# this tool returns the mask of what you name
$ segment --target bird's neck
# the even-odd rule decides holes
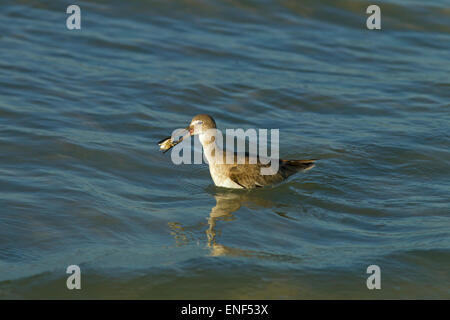
[[[214,163],[218,162],[217,161],[216,154],[218,157],[219,148],[217,144],[216,145],[216,140],[215,136],[207,135],[208,134],[199,134],[199,140],[202,145],[204,152],[204,154],[209,164]]]

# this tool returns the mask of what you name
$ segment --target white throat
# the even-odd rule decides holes
[[[197,136],[199,136],[199,140],[202,145],[204,154],[209,164],[214,163],[216,163],[216,156],[219,156],[218,152],[220,151],[219,147],[216,143],[216,139],[214,135],[207,134],[203,133],[201,133]]]

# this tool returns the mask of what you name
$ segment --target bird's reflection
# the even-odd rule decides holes
[[[261,207],[269,208],[273,206],[272,202],[261,197],[261,195],[256,192],[236,190],[238,191],[228,191],[220,190],[215,192],[214,197],[216,201],[216,205],[212,208],[208,218],[208,228],[206,232],[211,255],[216,256],[226,255],[235,256],[248,256],[253,255],[256,253],[249,250],[234,248],[217,243],[217,238],[220,231],[217,230],[217,223],[220,221],[230,221],[235,219],[233,213],[240,209],[242,206]]]
[[[207,217],[208,224],[208,228],[206,231],[208,242],[208,247],[212,249],[211,254],[214,255],[223,255],[230,251],[231,248],[218,244],[216,240],[217,236],[216,225],[219,220],[229,221],[234,219],[233,212],[237,211],[242,206],[247,194],[240,192],[220,192],[213,195],[216,201],[216,205],[212,208],[208,218]]]
[[[212,256],[242,256],[263,257],[267,258],[273,255],[262,252],[229,247],[219,243],[221,231],[218,227],[218,222],[223,221],[232,221],[236,219],[233,213],[237,211],[242,207],[247,207],[259,209],[264,208],[273,208],[276,204],[267,198],[267,194],[263,192],[232,190],[226,190],[219,188],[214,188],[213,195],[217,204],[212,208],[207,219],[207,226],[206,230],[207,242],[206,247],[209,249]],[[180,223],[170,222],[169,226],[178,246],[186,244],[196,238],[193,231],[205,228],[205,222],[191,227],[183,227]],[[283,213],[277,212],[282,218],[290,218]]]

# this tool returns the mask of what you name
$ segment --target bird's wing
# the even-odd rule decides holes
[[[255,164],[250,164],[248,161],[248,157],[246,157],[246,163],[232,166],[229,170],[229,176],[231,180],[244,188],[262,187],[268,185],[278,183],[286,179],[286,178],[299,171],[307,170],[313,167],[315,160],[279,160],[279,167],[277,173],[270,175],[265,175],[261,174],[261,168],[270,168],[270,164],[263,164],[259,161]]]
[[[242,164],[236,165],[230,168],[229,175],[230,179],[244,188],[262,187],[267,185],[276,183],[281,182],[284,178],[280,171],[272,175],[261,175],[261,169],[266,167],[270,167],[270,164],[264,164],[258,163],[256,164]]]

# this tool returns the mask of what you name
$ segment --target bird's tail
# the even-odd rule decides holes
[[[304,171],[311,169],[315,166],[315,161],[318,159],[312,159],[308,160],[281,160],[282,164],[283,165],[288,166],[292,168],[294,168],[299,171],[301,170]]]

